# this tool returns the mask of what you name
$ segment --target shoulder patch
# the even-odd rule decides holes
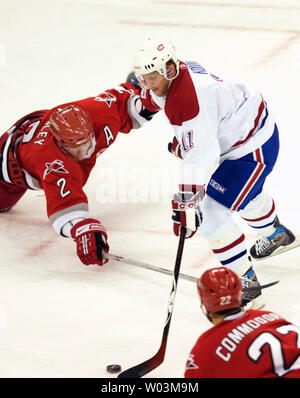
[[[198,367],[194,362],[194,355],[192,354],[190,354],[187,361],[186,365],[186,369],[198,369]]]
[[[66,173],[70,173],[65,169],[63,162],[63,161],[57,159],[57,160],[54,161],[50,163],[51,162],[46,162],[45,164],[46,168],[43,175],[43,179],[45,179],[46,176],[52,172]]]

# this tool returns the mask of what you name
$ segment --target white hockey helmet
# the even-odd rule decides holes
[[[156,71],[168,80],[172,80],[178,75],[179,71],[179,61],[176,55],[176,51],[174,45],[165,38],[157,37],[151,37],[144,41],[137,51],[135,56],[133,68],[137,78],[141,78],[141,75],[147,74]],[[176,66],[176,75],[171,79],[168,75],[166,67],[167,62],[171,60]]]

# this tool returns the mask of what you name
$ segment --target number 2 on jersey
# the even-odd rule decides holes
[[[57,186],[59,187],[60,185],[60,193],[62,198],[63,198],[69,195],[71,192],[70,190],[66,191],[65,190],[66,181],[65,178],[60,178],[57,182]]]

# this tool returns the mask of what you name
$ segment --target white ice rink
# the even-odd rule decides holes
[[[0,0],[0,128],[1,134],[23,115],[37,109],[50,108],[58,104],[95,95],[122,82],[130,70],[135,48],[145,36],[162,34],[172,39],[176,45],[179,58],[185,60],[197,60],[211,72],[228,80],[245,82],[258,87],[275,115],[281,136],[281,151],[276,167],[266,183],[266,190],[274,196],[280,220],[300,237],[299,199],[300,111],[300,0],[173,0],[106,0]],[[11,212],[0,215],[0,377],[11,378],[104,378],[115,377],[106,373],[106,365],[119,362],[124,370],[153,356],[160,345],[172,277],[112,261],[103,267],[83,266],[77,258],[73,241],[58,237],[47,220],[43,193],[30,191]],[[178,239],[172,234],[171,212],[169,200],[176,189],[176,174],[180,163],[166,151],[172,133],[162,113],[143,128],[128,135],[119,135],[116,143],[100,157],[85,189],[89,199],[91,216],[100,220],[108,229],[111,253],[173,269]],[[179,280],[165,362],[147,376],[157,378],[182,377],[187,356],[198,336],[210,326],[200,310],[196,287],[191,281]],[[256,271],[262,284],[279,278],[279,285],[264,292],[267,307],[300,326],[300,248],[257,264]],[[181,272],[198,277],[206,268],[218,265],[205,240],[199,235],[185,243]],[[250,246],[256,235],[242,223]]]

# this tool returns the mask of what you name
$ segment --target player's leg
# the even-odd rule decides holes
[[[261,192],[251,201],[249,203],[243,210],[239,211],[240,216],[253,228],[257,231],[258,238],[253,246],[251,247],[250,252],[251,256],[255,259],[262,259],[290,249],[296,244],[294,235],[290,230],[280,223],[276,212],[274,200],[265,192]]]
[[[0,181],[0,213],[4,212],[9,210],[16,205],[16,204],[26,192],[26,188],[20,187],[18,187],[12,184],[7,183],[3,181]]]
[[[249,284],[255,284],[259,286],[253,267],[247,261],[249,255],[244,235],[242,233],[241,229],[233,219],[232,212],[244,209],[250,201],[254,199],[261,190],[266,177],[271,171],[275,163],[278,152],[278,133],[276,128],[270,146],[273,146],[273,153],[269,152],[265,149],[259,148],[253,152],[239,159],[223,161],[212,176],[207,188],[207,196],[213,199],[220,205],[227,209],[222,211],[231,217],[226,219],[222,219],[216,209],[204,208],[203,215],[203,228],[204,234],[210,242],[213,250],[223,265],[226,265],[233,269],[243,280],[245,287]],[[205,217],[209,225],[217,214],[218,225],[214,225],[211,231],[214,235],[214,239],[210,234],[209,230],[205,224]],[[263,159],[265,154],[267,159]]]
[[[199,229],[202,234],[207,240],[211,247],[213,252],[223,266],[228,266],[241,276],[245,272],[244,265],[247,259],[247,249],[245,236],[239,225],[235,221],[233,217],[232,211],[216,201],[208,195],[204,199],[202,205],[203,221]]]
[[[7,160],[4,155],[3,152],[9,136],[7,132],[0,137],[0,213],[6,212],[12,208],[21,198],[25,193],[27,188],[23,186],[19,186],[9,182],[6,182],[4,176],[7,171]],[[15,174],[15,168],[12,173]],[[19,172],[22,173],[22,171]]]
[[[281,224],[276,213],[275,203],[272,197],[262,190],[266,177],[272,170],[276,160],[279,147],[278,132],[276,126],[273,136],[260,148],[254,152],[254,158],[256,151],[260,156],[256,156],[257,168],[264,167],[265,170],[253,186],[244,200],[239,205],[237,210],[240,216],[253,228],[258,232],[258,238],[255,244],[251,247],[250,252],[251,256],[255,259],[263,259],[290,249],[297,245],[294,234],[287,228]]]
[[[235,221],[232,210],[219,203],[208,195],[204,198],[202,206],[203,221],[199,229],[202,234],[207,240],[211,247],[213,252],[221,264],[231,269],[238,274],[242,281],[243,287],[257,287],[257,291],[244,294],[244,304],[246,304],[261,294],[260,286],[247,251],[247,246],[245,236],[239,225]]]

